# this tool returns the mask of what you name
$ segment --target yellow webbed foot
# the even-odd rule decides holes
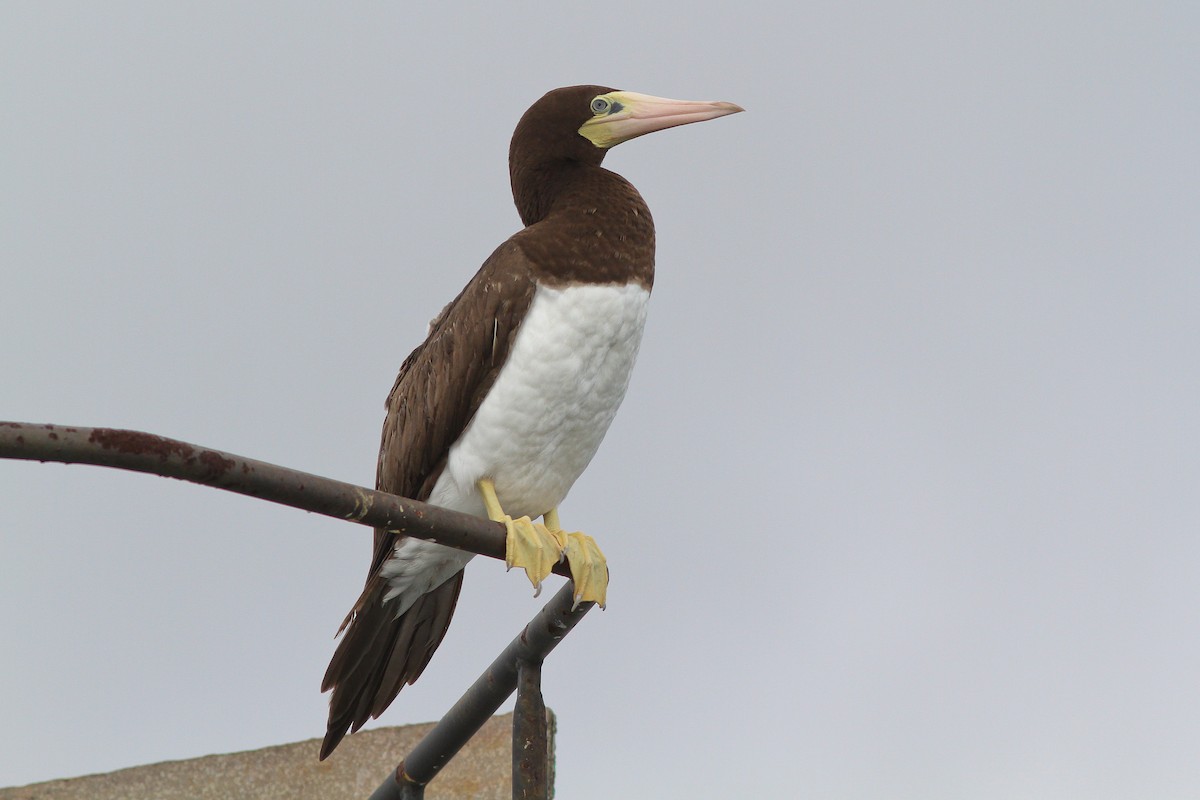
[[[534,522],[527,516],[514,519],[503,511],[496,496],[493,481],[484,478],[479,484],[489,518],[505,525],[507,535],[506,544],[506,564],[509,569],[516,567],[523,568],[535,589],[535,597],[540,595],[542,581],[550,575],[553,568],[563,557],[568,545],[565,535],[560,532],[552,532],[546,525]]]
[[[544,515],[545,524],[550,533],[564,536],[566,543],[566,554],[574,584],[574,600],[573,609],[583,602],[595,602],[603,609],[606,605],[606,596],[609,577],[606,558],[592,537],[580,532],[564,532],[561,527],[556,508]]]
[[[535,589],[535,597],[540,595],[542,581],[550,575],[555,565],[562,559],[566,543],[564,539],[548,530],[544,524],[534,522],[527,516],[514,519],[505,515],[502,519],[496,520],[505,524],[507,533],[506,548],[506,563],[509,570],[515,567],[523,568]]]

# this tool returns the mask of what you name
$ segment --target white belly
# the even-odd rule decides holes
[[[450,451],[447,468],[431,493],[430,503],[478,515],[486,515],[476,484],[482,478],[493,478],[501,505],[510,516],[539,515],[559,505],[596,452],[625,395],[644,329],[649,292],[635,284],[624,286],[582,286],[559,289],[538,288],[502,371],[466,431]]]
[[[558,290],[539,286],[498,378],[462,436],[450,450],[446,468],[432,490],[429,503],[480,516],[487,516],[476,485],[481,478],[492,478],[503,510],[513,517],[540,515],[558,506],[594,456],[625,395],[640,344],[650,292],[635,283],[623,286],[576,286]],[[383,567],[393,586],[392,596],[428,591],[458,572],[471,555],[410,538],[397,551],[397,557]]]

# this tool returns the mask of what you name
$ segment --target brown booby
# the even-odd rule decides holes
[[[578,602],[606,603],[607,566],[592,538],[563,531],[556,510],[595,453],[624,396],[641,339],[654,272],[655,234],[650,212],[636,189],[620,176],[600,166],[609,148],[643,134],[742,111],[732,103],[672,100],[597,86],[575,86],[550,91],[524,113],[510,142],[509,163],[513,197],[525,227],[497,248],[456,298],[431,323],[427,338],[405,359],[387,401],[377,472],[377,489],[502,522],[507,527],[507,565],[522,567],[536,588],[564,554],[568,559]],[[364,590],[338,631],[346,631],[323,678],[322,691],[332,690],[327,731],[319,756],[327,757],[346,734],[383,713],[404,685],[416,681],[443,638],[453,613],[470,553],[377,528],[374,555]]]

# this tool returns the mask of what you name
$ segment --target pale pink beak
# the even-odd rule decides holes
[[[580,128],[579,133],[601,148],[608,148],[642,135],[672,127],[708,120],[743,111],[741,107],[732,103],[717,101],[690,101],[669,99],[630,92],[619,91],[600,96],[610,104],[610,112],[594,116]]]

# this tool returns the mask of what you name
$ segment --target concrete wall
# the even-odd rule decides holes
[[[362,731],[346,738],[328,761],[317,762],[319,738],[251,751],[136,767],[110,773],[0,789],[0,800],[219,800],[289,797],[293,800],[365,800],[416,743],[432,727],[432,723]],[[426,800],[508,800],[511,796],[511,715],[493,717],[465,748],[426,789]]]

